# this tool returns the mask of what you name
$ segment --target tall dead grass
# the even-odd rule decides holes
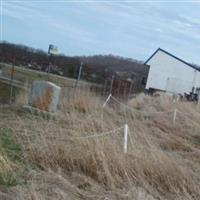
[[[81,90],[66,98],[62,98],[59,107],[58,116],[56,120],[45,120],[41,117],[21,114],[17,114],[14,124],[8,122],[5,126],[8,126],[14,130],[20,143],[23,145],[23,150],[24,162],[37,167],[48,174],[50,170],[55,175],[64,179],[74,173],[83,175],[90,180],[86,183],[75,182],[76,188],[74,192],[79,195],[73,199],[94,199],[93,197],[117,199],[200,199],[200,161],[199,157],[200,149],[200,131],[199,126],[200,120],[199,116],[200,110],[199,106],[189,103],[180,102],[174,103],[170,97],[164,96],[152,97],[141,95],[127,104],[136,111],[128,109],[126,106],[116,104],[111,100],[106,107],[102,109],[103,100],[88,91],[81,91]],[[128,122],[129,130],[128,154],[123,154],[123,128],[104,136],[84,138],[85,136],[105,133],[110,130],[116,129],[124,125]],[[152,111],[164,111],[173,110],[176,106],[184,115],[178,112],[176,121],[173,125],[173,113],[152,114]],[[91,189],[92,182],[93,180],[98,187]],[[146,115],[137,111],[145,111],[151,115]],[[110,190],[110,196],[105,192]]]

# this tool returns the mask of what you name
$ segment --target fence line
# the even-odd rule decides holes
[[[69,139],[85,139],[99,137],[106,136],[116,132],[120,130],[124,129],[124,126],[122,126],[120,127],[115,129],[105,132],[98,134],[94,134],[83,136],[77,137],[73,137]]]
[[[200,127],[200,125],[195,121],[189,117],[194,116],[189,114],[178,110],[177,108],[172,109],[174,110],[162,111],[152,111],[154,112],[148,111],[149,112],[145,111],[141,111],[133,108],[121,102],[117,99],[111,94],[109,94],[108,98],[107,98],[102,107],[103,109],[106,106],[110,99],[112,99],[117,103],[125,107],[134,112],[142,113],[146,115],[151,114],[164,114],[171,113],[173,114],[172,118],[173,120],[173,124],[175,124],[177,117],[177,115],[178,113],[183,115],[185,117],[191,121],[195,123]]]
[[[177,110],[177,113],[181,114],[182,116],[186,118],[190,121],[196,124],[198,124],[196,125],[200,127],[200,124],[197,122],[191,119],[188,115],[188,113],[180,112],[182,111]]]
[[[178,110],[178,112],[187,116],[188,117],[193,117],[195,115],[188,114],[190,113],[183,112]],[[200,117],[200,113],[196,113],[199,115]]]
[[[128,135],[131,142],[131,144],[133,144],[131,139],[129,131],[128,124],[124,124],[124,125],[115,129],[113,129],[109,131],[97,134],[97,133],[89,135],[77,137],[71,137],[67,138],[68,142],[69,141],[73,140],[73,139],[77,140],[82,139],[90,139],[90,138],[92,139],[105,136],[110,135],[113,133],[115,133],[120,130],[123,130],[123,137],[122,141],[123,145],[123,150],[122,150],[124,154],[126,154],[128,149]],[[63,139],[67,139],[66,138],[62,137],[63,138],[59,137],[60,140],[61,138],[63,142],[65,140]],[[17,131],[21,131],[20,128],[19,130],[15,130]],[[56,136],[55,139],[58,139]],[[27,130],[25,131],[30,131],[28,130]],[[51,136],[50,138],[52,139]]]
[[[117,99],[111,94],[109,94],[108,98],[107,98],[102,107],[104,108],[107,104],[111,98],[117,103],[133,111],[134,112],[143,113],[147,115],[148,114],[160,114],[169,113],[173,113],[174,111],[175,110],[163,111],[148,111],[150,112],[145,111],[141,111],[133,108],[121,102]]]
[[[107,98],[102,107],[104,108],[112,96],[113,95],[109,94],[108,98]]]
[[[101,137],[105,136],[110,135],[113,133],[115,133],[120,130],[123,130],[124,129],[124,125],[115,129],[109,130],[111,131],[103,132],[98,134],[96,133],[84,136],[70,137],[69,136],[68,140],[71,140],[76,139],[74,140],[81,139],[85,139],[92,138]],[[65,137],[59,137],[59,139],[65,139]],[[17,130],[14,131],[18,132],[17,131],[21,132],[21,129]],[[33,132],[31,131],[30,131],[31,134]],[[27,131],[29,132],[29,130],[25,130]]]
[[[126,154],[127,154],[128,148],[128,134],[130,138],[130,136],[128,126],[128,124],[124,124],[126,125],[120,127],[116,129],[114,129],[110,131],[104,133],[91,135],[79,137],[75,137],[74,139],[82,139],[95,138],[109,135],[123,129],[124,130],[123,145],[123,153]]]

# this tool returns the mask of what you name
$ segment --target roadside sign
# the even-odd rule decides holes
[[[59,54],[58,47],[54,45],[50,44],[49,47],[48,54],[56,55]]]

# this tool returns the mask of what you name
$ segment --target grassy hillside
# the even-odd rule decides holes
[[[23,82],[21,83],[25,83],[29,82],[30,83],[35,80],[48,80],[57,84],[63,87],[72,87],[75,85],[76,81],[76,79],[73,79],[60,76],[52,74],[49,74],[49,75],[45,72],[38,71],[20,67],[15,66],[14,71],[14,79]],[[3,63],[0,63],[0,69],[2,72],[2,74],[0,75],[10,78],[11,75],[12,65],[7,64]],[[100,85],[95,84],[84,81],[80,81],[80,85],[85,86],[89,86],[94,85],[92,86],[100,87]]]
[[[58,115],[55,120],[46,120],[41,117],[23,113],[19,110],[17,105],[13,108],[0,108],[0,143],[1,147],[0,156],[0,183],[6,187],[0,189],[0,199],[6,198],[15,199],[64,199],[92,199],[153,200],[176,200],[196,200],[200,199],[200,123],[200,107],[191,103],[179,102],[175,104],[169,97],[162,96],[152,97],[141,95],[128,103],[129,107],[115,103],[113,98],[103,110],[102,107],[103,101],[93,94],[77,90],[68,101],[62,97],[59,107]],[[127,155],[123,151],[123,127],[126,122],[129,126],[128,149]],[[178,110],[175,123],[173,123],[173,113],[175,106]]]
[[[111,75],[117,72],[125,72],[133,77],[141,80],[143,77],[147,77],[148,71],[148,67],[142,64],[143,62],[134,59],[119,57],[121,56],[107,55],[81,56],[72,56],[72,57],[60,54],[62,55],[53,56],[51,62],[54,66],[54,73],[58,70],[63,72],[64,76],[71,77],[78,77],[78,68],[83,61],[82,79],[90,81],[97,83],[104,83],[105,76]],[[36,69],[42,69],[43,71],[48,68],[49,60],[49,56],[46,52],[36,49],[27,46],[14,44],[5,42],[1,42],[0,45],[0,62],[9,63],[14,63],[18,66],[30,66],[30,65]]]

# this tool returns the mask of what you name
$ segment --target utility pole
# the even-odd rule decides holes
[[[81,64],[79,68],[78,77],[77,78],[75,87],[79,86],[78,85],[79,80],[80,80],[83,66],[83,62],[81,62]]]

